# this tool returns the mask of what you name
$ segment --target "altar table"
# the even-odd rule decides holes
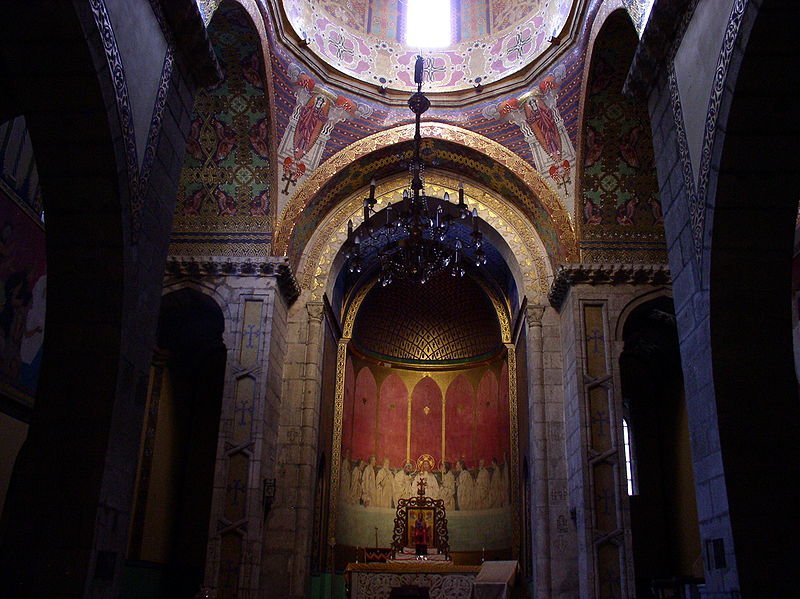
[[[467,566],[427,561],[413,561],[415,562],[363,563],[349,563],[345,571],[345,580],[348,587],[350,599],[388,599],[391,589],[403,586],[415,586],[428,588],[431,599],[471,599],[473,582],[481,567],[476,566]]]

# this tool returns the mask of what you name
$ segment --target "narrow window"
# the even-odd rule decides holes
[[[450,0],[408,0],[406,19],[406,45],[413,48],[437,48],[446,47],[451,44],[451,7]]]
[[[622,423],[623,429],[623,440],[625,456],[625,461],[627,485],[627,492],[629,496],[635,495],[634,488],[634,484],[632,472],[631,443],[630,445],[630,433],[627,419],[623,419]]]

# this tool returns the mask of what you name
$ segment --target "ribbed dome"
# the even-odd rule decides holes
[[[396,281],[386,287],[376,286],[368,293],[361,306],[354,326],[353,341],[357,349],[368,355],[405,362],[463,362],[486,356],[500,350],[502,344],[499,323],[493,305],[481,287],[469,277],[457,280],[445,274],[433,279],[424,285]]]

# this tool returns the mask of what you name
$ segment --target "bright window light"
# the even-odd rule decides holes
[[[626,419],[623,419],[622,423],[623,427],[623,440],[625,456],[626,473],[627,483],[627,492],[629,496],[634,495],[631,453],[631,448],[628,424]]]
[[[451,44],[451,9],[450,0],[408,0],[406,19],[406,45],[413,48],[437,48],[446,47]]]

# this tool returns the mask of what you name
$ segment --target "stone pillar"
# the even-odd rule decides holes
[[[545,306],[529,305],[526,309],[526,320],[528,325],[527,348],[529,363],[528,392],[529,414],[531,419],[530,436],[530,446],[532,450],[532,466],[531,479],[533,504],[532,535],[534,542],[534,577],[535,593],[537,597],[549,597],[551,592],[550,571],[549,481],[547,469],[547,456],[546,421],[544,391],[544,374],[542,320],[545,310]]]
[[[265,544],[262,572],[263,579],[270,582],[270,596],[306,597],[309,580],[314,491],[319,421],[319,406],[321,386],[321,355],[323,302],[298,303],[289,318],[287,360],[284,370],[280,422],[278,432],[278,465],[276,502],[268,517],[266,534],[270,542]]]

